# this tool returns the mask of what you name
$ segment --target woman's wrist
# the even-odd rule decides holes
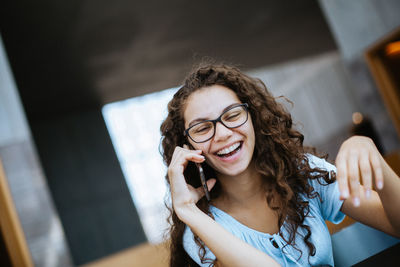
[[[196,204],[192,203],[194,204],[188,204],[176,207],[177,206],[174,206],[174,210],[180,220],[184,222],[185,224],[190,225],[190,221],[197,215],[202,212],[196,205]]]

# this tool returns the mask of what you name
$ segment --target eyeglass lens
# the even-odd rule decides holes
[[[241,106],[237,106],[230,109],[224,112],[221,116],[221,121],[225,127],[229,128],[233,128],[238,127],[245,123],[247,119],[247,110],[242,104]],[[211,138],[215,133],[215,128],[214,130],[215,125],[213,121],[205,121],[197,124],[191,127],[188,132],[189,136],[196,142],[203,142]]]

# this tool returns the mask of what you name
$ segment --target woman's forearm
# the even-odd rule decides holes
[[[210,217],[195,207],[193,209],[185,214],[182,214],[181,219],[191,228],[192,232],[199,236],[200,238],[214,254],[218,260],[219,266],[280,266],[273,258],[246,243],[227,231]]]
[[[383,207],[388,218],[390,222],[397,232],[397,236],[400,236],[400,213],[399,209],[400,205],[400,178],[396,174],[390,167],[382,157],[382,168],[384,180],[384,185],[381,190],[377,190],[381,199]]]

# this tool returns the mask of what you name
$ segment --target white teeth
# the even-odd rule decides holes
[[[240,146],[240,142],[238,142],[234,144],[227,148],[225,148],[217,152],[217,155],[222,155],[227,154],[233,151],[239,147]]]

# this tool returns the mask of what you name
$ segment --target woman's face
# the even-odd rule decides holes
[[[247,169],[252,159],[255,143],[255,135],[250,113],[247,122],[239,127],[230,129],[225,127],[222,123],[217,122],[215,135],[209,140],[203,143],[195,143],[189,137],[188,140],[194,148],[202,150],[208,164],[218,173],[225,175],[234,176],[239,174]],[[185,130],[200,120],[214,119],[218,118],[228,107],[234,104],[241,104],[241,102],[233,91],[224,86],[216,85],[203,88],[194,92],[188,97],[184,111]]]

